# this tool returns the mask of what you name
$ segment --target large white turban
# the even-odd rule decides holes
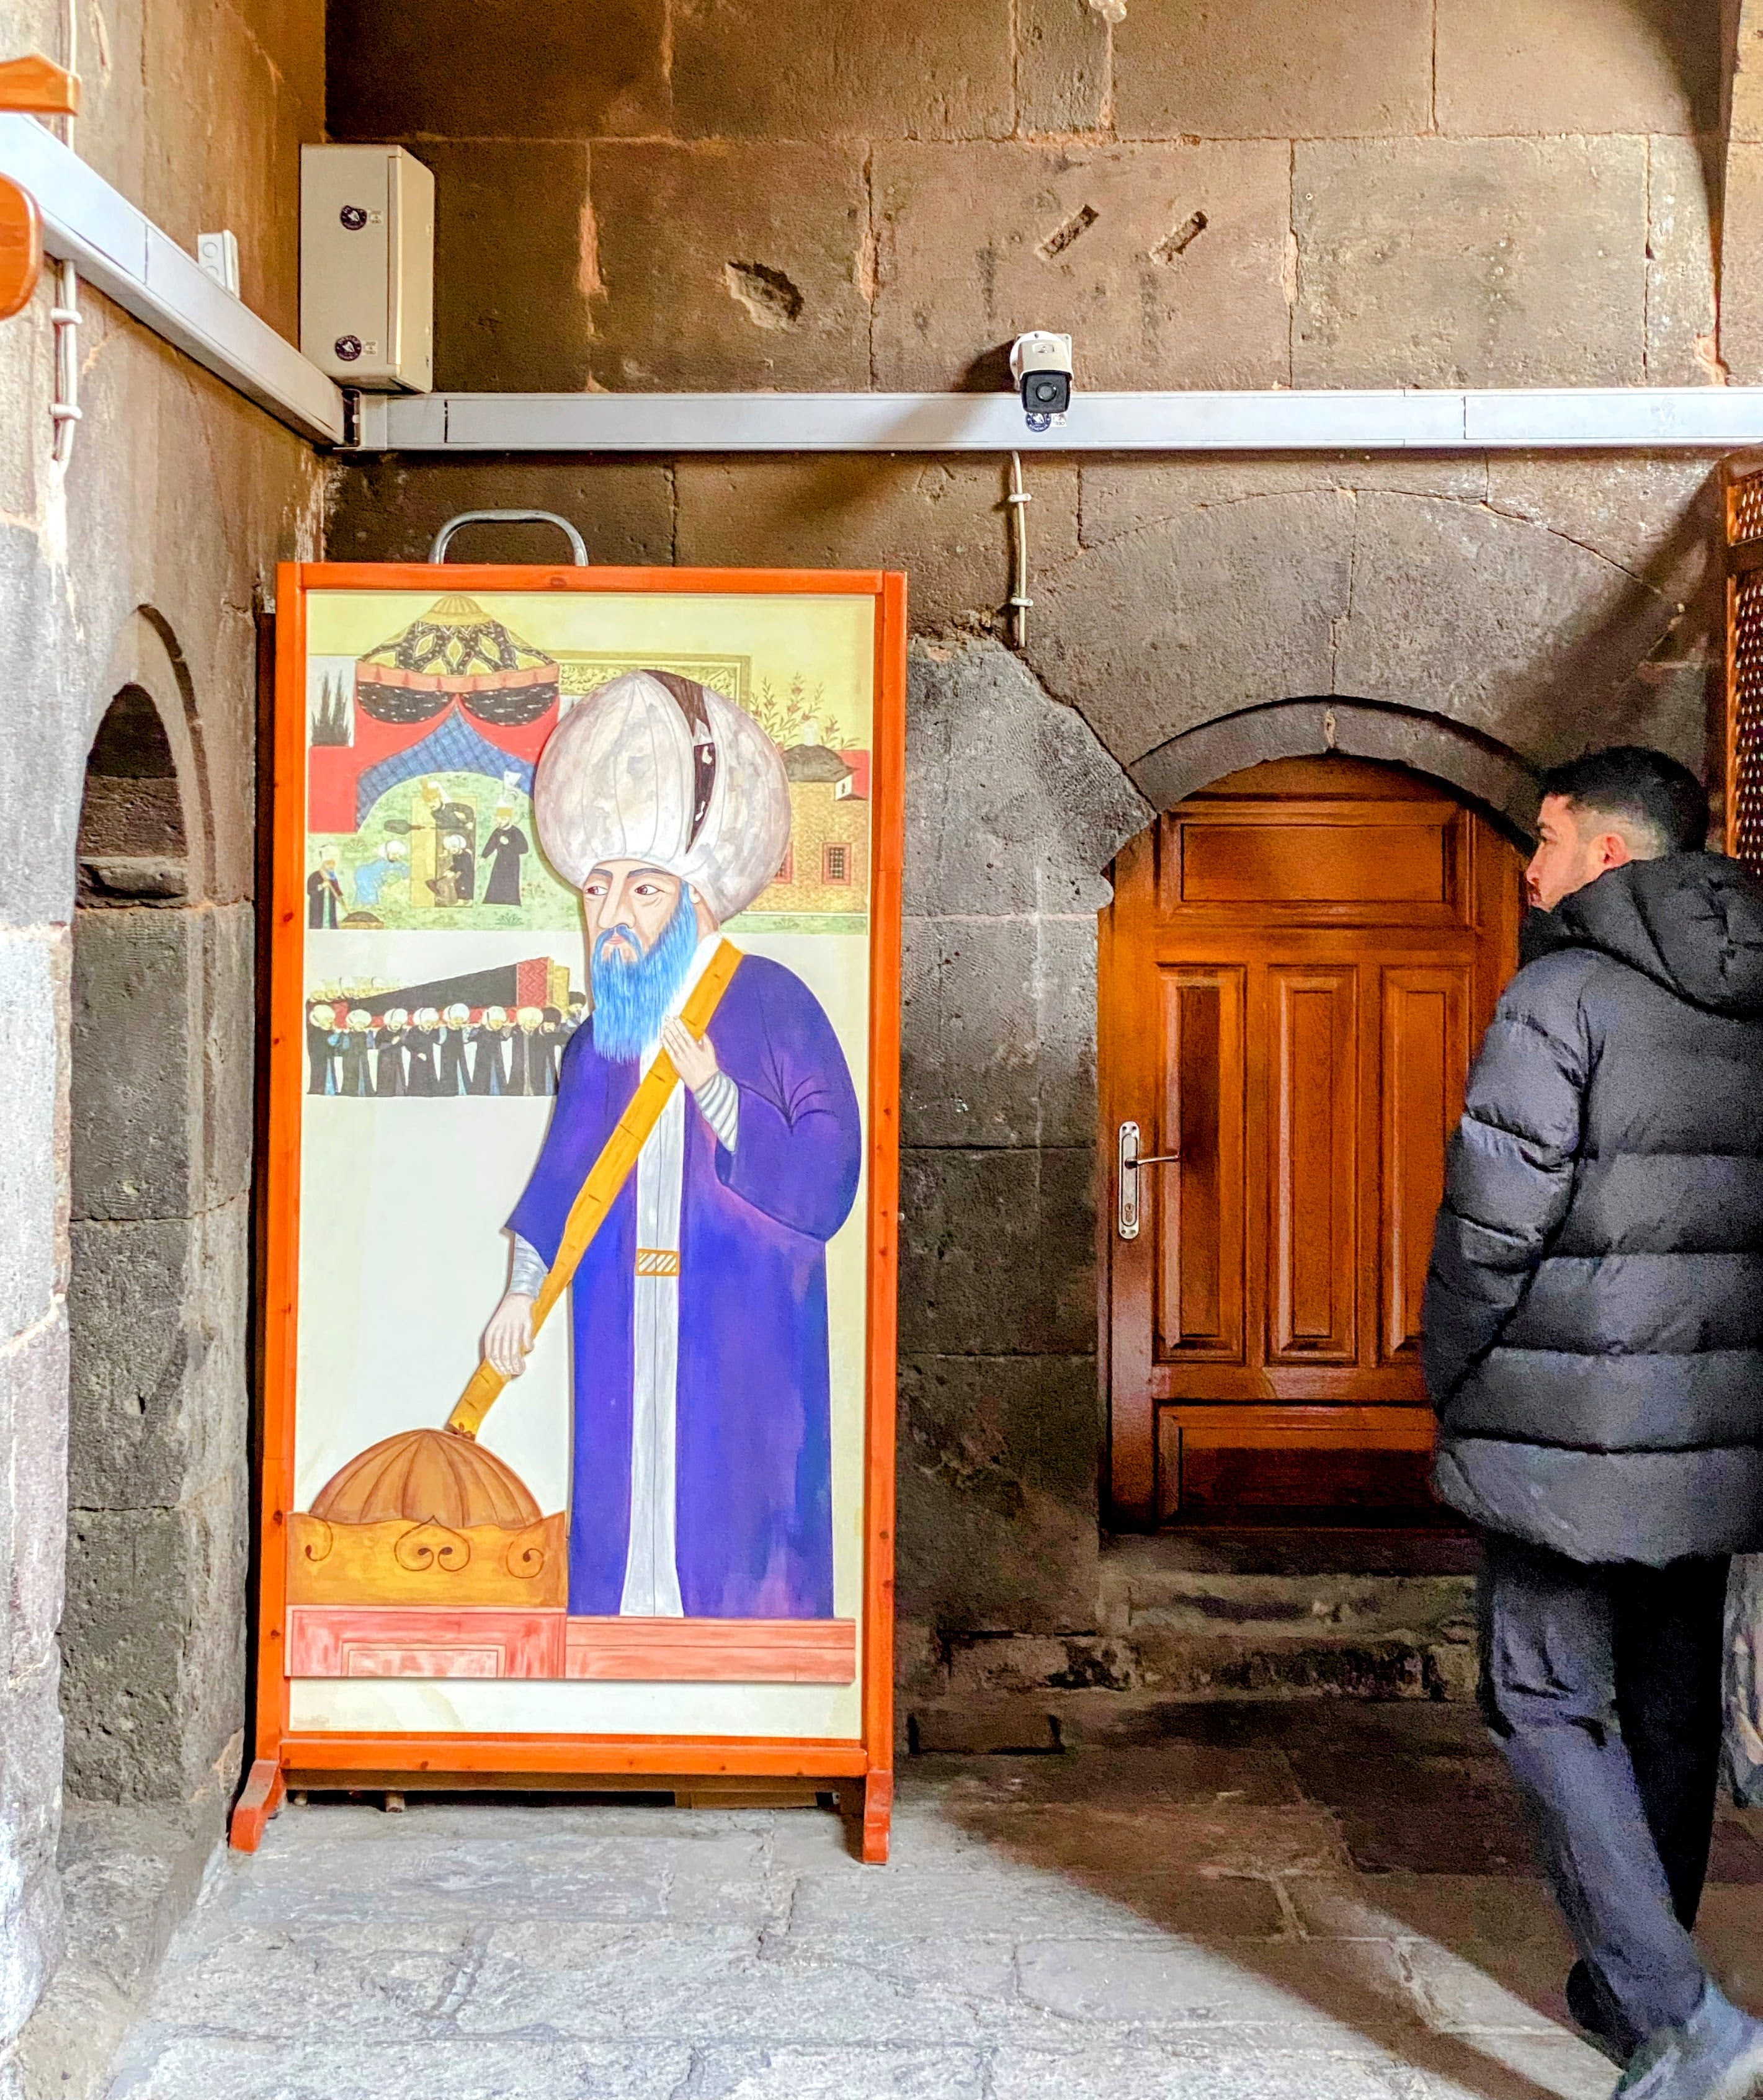
[[[577,888],[597,863],[630,858],[661,867],[689,884],[718,924],[728,920],[750,903],[776,875],[789,845],[791,816],[788,782],[780,756],[771,739],[744,709],[700,683],[671,673],[639,669],[616,677],[574,705],[548,739],[536,770],[532,807],[541,842],[553,866]]]

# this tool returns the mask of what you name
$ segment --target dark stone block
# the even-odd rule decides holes
[[[180,1799],[195,1792],[242,1718],[244,1683],[243,1585],[246,1551],[246,1498],[242,1472],[197,1503],[178,1508],[110,1511],[75,1509],[70,1515],[63,1707],[68,1721],[68,1784],[89,1798],[117,1800]]]
[[[901,1347],[904,1355],[1087,1355],[1095,1345],[1094,1153],[1076,1147],[1030,1151],[995,1149],[912,1149],[902,1158]]]
[[[903,1015],[902,1132],[907,1145],[1087,1145],[1095,1132],[1095,920],[1087,915],[1072,919],[912,919],[906,921]]]
[[[202,1042],[200,987],[203,915],[183,910],[140,907],[81,912],[76,920],[73,982],[73,1214],[83,1218],[133,1219],[187,1215],[201,1206],[197,1182],[201,1153],[201,1092],[193,1067]]]
[[[678,498],[678,561],[683,566],[780,567],[903,569],[908,571],[909,617],[918,630],[957,620],[992,615],[1008,595],[1009,549],[1003,501],[1009,469],[989,457],[821,454],[682,459],[674,471]],[[1050,457],[1027,462],[1027,484],[1035,496],[1036,523],[1045,537],[1065,530],[1076,508],[1076,475],[1071,464]]]
[[[868,205],[861,151],[825,143],[644,142],[596,144],[591,169],[594,254],[592,369],[595,383],[614,389],[839,390],[869,385],[869,308],[862,283]]]
[[[670,469],[661,462],[594,458],[491,456],[441,461],[392,455],[342,469],[327,520],[327,554],[335,560],[426,561],[435,533],[452,517],[472,509],[519,508],[550,510],[581,531],[591,560],[603,564],[666,566],[674,559]],[[453,558],[490,562],[541,562],[566,558],[567,545],[554,527],[530,525],[475,526],[462,533],[453,551]]]
[[[168,1507],[188,1500],[212,1480],[243,1467],[248,1404],[245,1372],[248,1205],[243,1198],[198,1219],[76,1224],[68,1311],[73,1337],[68,1493],[76,1508],[113,1510]]]
[[[1122,845],[1148,823],[1152,812],[1079,714],[1054,702],[1020,661],[999,643],[977,640],[915,642],[912,651],[908,708],[906,910],[926,915],[1093,913],[1111,898],[1103,873]]]
[[[580,391],[588,384],[590,323],[584,228],[589,180],[588,148],[569,143],[519,143],[477,139],[462,143],[422,143],[418,152],[435,177],[435,385],[439,389],[495,391]]]
[[[639,134],[665,127],[668,117],[663,0],[576,0],[565,7],[534,7],[522,0],[334,0],[326,14],[328,125],[338,140],[453,138],[544,140]]]
[[[213,907],[203,914],[202,1053],[201,1080],[202,1106],[202,1203],[208,1207],[237,1201],[250,1193],[254,1143],[254,1067],[257,1005],[254,993],[255,914],[249,904]],[[241,1275],[238,1304],[242,1308],[246,1297]]]
[[[712,137],[1001,137],[1012,128],[1011,15],[1006,0],[974,0],[954,8],[935,0],[896,0],[887,8],[854,9],[840,0],[686,0],[674,11],[671,77],[678,127],[683,133]]]
[[[937,1357],[908,1358],[902,1365],[898,1593],[901,1612],[946,1630],[1051,1631],[1096,1623],[1098,1547],[1098,1476],[1100,1422],[1094,1357]]]

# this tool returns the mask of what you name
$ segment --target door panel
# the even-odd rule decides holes
[[[1241,1362],[1244,1349],[1243,1152],[1243,1017],[1244,972],[1230,969],[1163,971],[1164,1112],[1155,1130],[1155,1151],[1179,1153],[1176,1164],[1140,1171],[1155,1174],[1154,1215],[1159,1241],[1158,1342],[1163,1359],[1185,1356]]]
[[[1268,973],[1273,1049],[1269,1128],[1274,1149],[1269,1174],[1274,1220],[1268,1360],[1351,1361],[1355,1352],[1357,1048],[1356,971],[1349,966],[1319,970],[1276,964]]]
[[[1141,1233],[1118,1237],[1112,1190],[1104,1213],[1111,1515],[1123,1525],[1330,1517],[1378,1510],[1424,1516],[1431,1423],[1419,1367],[1420,1308],[1447,1134],[1459,1112],[1469,1058],[1515,960],[1522,860],[1491,824],[1429,782],[1396,768],[1332,758],[1280,762],[1231,777],[1164,817],[1116,860],[1115,905],[1103,915],[1099,1008],[1105,1155],[1112,1163],[1120,1122],[1139,1123],[1145,1155],[1179,1153],[1177,1163],[1140,1169]]]
[[[1393,967],[1381,972],[1383,1008],[1381,1101],[1383,1113],[1381,1264],[1385,1312],[1381,1352],[1384,1361],[1416,1361],[1421,1339],[1421,1310],[1435,1214],[1443,1193],[1445,1147],[1461,1111],[1464,1079],[1468,1064],[1469,965]]]
[[[1295,821],[1273,827],[1236,822],[1191,823],[1182,825],[1182,901],[1185,903],[1445,902],[1448,895],[1445,818],[1435,815],[1432,821],[1371,824]]]

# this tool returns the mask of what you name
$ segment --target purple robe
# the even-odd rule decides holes
[[[823,1008],[799,977],[770,959],[744,956],[706,1031],[721,1065],[740,1092],[736,1151],[725,1151],[688,1096],[682,1189],[676,1431],[676,1560],[682,1602],[687,1617],[814,1618],[833,1614],[830,1405],[824,1246],[851,1213],[862,1154],[859,1108],[843,1052]],[[577,1271],[572,1289],[575,1408],[568,1608],[573,1615],[617,1615],[624,1589],[630,1519],[636,1178],[634,1171]],[[637,1084],[639,1067],[599,1055],[590,1019],[572,1036],[563,1058],[558,1098],[537,1165],[509,1225],[553,1263],[573,1200]]]

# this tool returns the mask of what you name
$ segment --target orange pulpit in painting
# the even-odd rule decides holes
[[[503,1460],[470,1439],[441,1430],[414,1430],[384,1440],[350,1462],[315,1498],[310,1511],[293,1513],[290,1534],[289,1602],[301,1604],[461,1606],[500,1605],[518,1609],[563,1608],[567,1592],[567,1519],[563,1511],[545,1517],[528,1489]]]

